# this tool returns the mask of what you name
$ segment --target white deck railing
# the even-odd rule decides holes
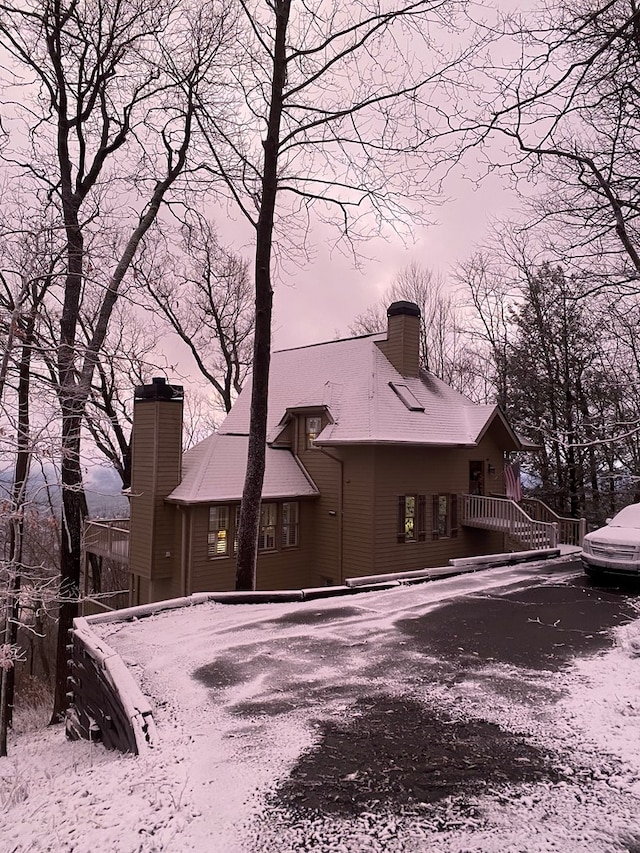
[[[85,521],[83,535],[83,545],[85,552],[117,560],[124,563],[128,562],[129,554],[129,519],[114,519],[113,520]]]
[[[540,521],[532,518],[514,502],[508,499],[465,494],[459,496],[459,521],[463,525],[507,533],[520,541],[528,549],[536,549],[557,546],[559,541],[559,526],[557,522]]]
[[[521,505],[528,515],[535,520],[551,523],[557,523],[559,531],[559,542],[581,548],[583,539],[586,533],[586,519],[582,518],[578,519],[569,518],[560,516],[556,513],[541,500],[534,498],[522,498]]]

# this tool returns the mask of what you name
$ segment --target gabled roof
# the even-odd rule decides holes
[[[216,433],[183,454],[182,481],[168,497],[168,501],[181,504],[206,503],[241,500],[247,461],[248,436]],[[320,492],[289,450],[267,447],[263,499],[268,500],[317,496]]]
[[[273,446],[294,412],[324,412],[329,422],[315,441],[322,446],[361,444],[424,446],[476,446],[496,421],[501,429],[505,450],[516,450],[524,447],[497,406],[475,404],[430,373],[424,372],[418,377],[402,377],[377,347],[377,342],[386,340],[384,333],[274,352],[271,361],[267,431],[268,439],[263,500],[318,496],[320,492],[289,449]],[[172,502],[187,504],[239,500],[242,494],[246,467],[250,413],[251,383],[249,379],[243,391],[217,433],[183,454],[183,481],[166,499]]]
[[[475,404],[430,373],[423,372],[420,377],[402,377],[375,344],[386,339],[385,333],[371,335],[276,352],[272,355],[269,391],[268,438],[273,442],[286,423],[287,413],[293,410],[324,409],[331,419],[315,442],[320,445],[361,444],[394,444],[444,446],[472,446],[478,443],[495,418],[500,419],[508,433],[508,449],[519,449],[521,444],[496,406]],[[250,409],[250,381],[220,428],[220,433],[248,433]],[[402,396],[418,404],[409,407]],[[409,393],[398,393],[398,386],[403,386]]]

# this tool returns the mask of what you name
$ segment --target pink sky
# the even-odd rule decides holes
[[[349,336],[349,326],[357,316],[381,298],[397,273],[414,261],[446,276],[460,262],[466,260],[485,237],[492,218],[509,216],[517,207],[518,199],[498,175],[488,176],[479,187],[465,178],[466,169],[462,166],[444,186],[448,201],[428,213],[433,224],[418,228],[406,242],[392,233],[360,245],[363,259],[360,269],[356,269],[351,258],[329,248],[336,235],[329,226],[316,226],[309,240],[316,257],[302,268],[292,263],[277,269],[274,278],[274,349],[281,349]],[[248,258],[252,258],[251,234],[239,216],[234,219],[221,217],[218,222],[222,238]]]

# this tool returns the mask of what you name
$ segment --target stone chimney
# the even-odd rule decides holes
[[[179,554],[176,513],[175,508],[165,503],[164,499],[179,484],[181,477],[183,401],[183,387],[169,384],[164,378],[153,378],[151,384],[135,387],[132,436],[132,479],[131,484],[129,557],[132,576],[132,604],[143,603],[173,597],[173,580],[179,573]]]
[[[378,346],[397,371],[404,377],[417,377],[419,373],[420,339],[420,310],[417,304],[407,301],[398,301],[391,304],[387,311],[388,323],[387,340],[378,342]]]

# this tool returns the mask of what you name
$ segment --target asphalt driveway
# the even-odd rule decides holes
[[[119,651],[156,708],[160,755],[175,755],[187,772],[183,797],[195,815],[182,849],[250,853],[267,850],[366,853],[418,853],[433,851],[631,851],[639,832],[635,787],[640,791],[640,768],[622,771],[618,760],[592,746],[586,731],[596,712],[581,716],[593,688],[576,675],[576,662],[612,648],[617,630],[637,617],[635,591],[594,587],[576,566],[566,563],[507,567],[430,583],[309,602],[268,605],[204,605],[105,629],[104,639]],[[624,844],[609,818],[613,813],[624,829]],[[612,682],[621,697],[627,685]]]

